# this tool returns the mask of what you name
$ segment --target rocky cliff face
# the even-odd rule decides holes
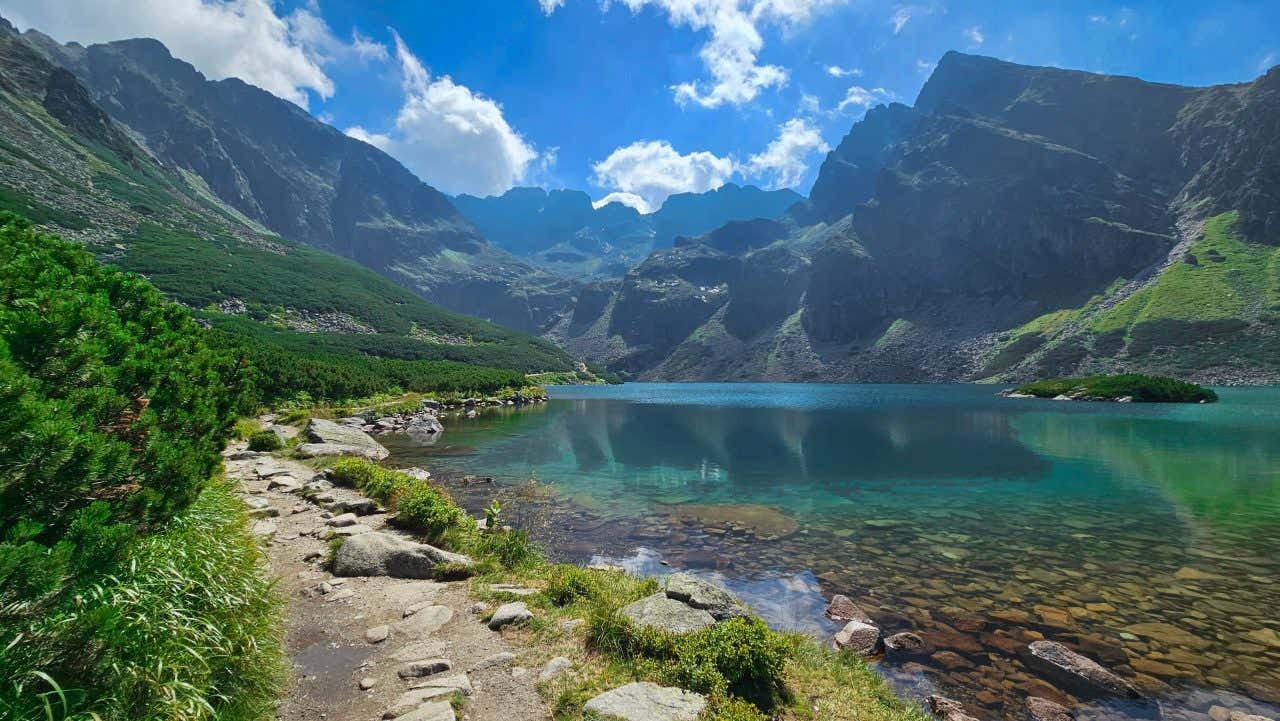
[[[1059,69],[1030,67],[948,52],[911,107],[896,104],[872,109],[826,159],[810,198],[773,225],[731,224],[646,260],[625,278],[594,322],[555,329],[561,343],[643,377],[685,379],[717,377],[883,381],[936,381],[1129,368],[1158,369],[1213,379],[1239,365],[1241,377],[1266,378],[1280,370],[1280,363],[1188,348],[1209,333],[1271,333],[1266,307],[1280,308],[1263,280],[1273,258],[1257,246],[1279,241],[1279,70],[1242,86],[1188,88]],[[1207,301],[1209,319],[1177,317],[1175,297],[1184,282],[1202,290],[1235,282],[1237,296],[1256,299],[1231,305]],[[1182,279],[1189,251],[1206,242],[1224,264]],[[1157,361],[1170,348],[1185,348],[1180,368]],[[1099,327],[1097,313],[1130,313]]]
[[[250,219],[289,239],[351,258],[446,306],[524,330],[537,330],[569,300],[572,286],[492,246],[445,196],[424,183],[387,154],[314,119],[299,107],[236,79],[210,81],[155,40],[128,40],[93,46],[63,45],[31,30],[24,37],[50,59],[74,73],[108,114],[131,132],[166,166],[196,174],[219,199]]]
[[[671,196],[658,211],[646,215],[619,203],[611,203],[596,209],[585,192],[572,190],[544,190],[540,188],[514,188],[501,196],[482,198],[465,195],[457,196],[455,204],[493,243],[552,272],[572,278],[608,279],[621,277],[653,251],[671,246],[677,238],[705,234],[730,221],[777,217],[802,198],[792,190],[766,191],[755,187],[729,184],[705,193],[684,193]]]

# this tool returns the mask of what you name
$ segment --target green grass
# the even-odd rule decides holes
[[[1231,212],[1210,218],[1205,223],[1203,237],[1190,247],[1189,254],[1196,259],[1195,264],[1180,262],[1167,269],[1153,285],[1135,294],[1095,320],[1094,328],[1103,332],[1121,327],[1161,321],[1206,322],[1255,318],[1262,309],[1275,308],[1280,298],[1280,286],[1276,281],[1280,268],[1280,250],[1273,246],[1246,242],[1235,231],[1238,214]]]
[[[1197,403],[1203,401],[1213,402],[1217,400],[1216,392],[1198,385],[1168,378],[1131,373],[1109,376],[1047,379],[1025,384],[1017,388],[1017,392],[1044,398],[1051,398],[1061,395],[1076,395],[1113,400],[1129,396],[1134,402],[1174,402]]]
[[[76,230],[87,228],[89,224],[80,216],[42,203],[16,189],[0,187],[0,211],[9,211],[25,217],[38,224],[52,224],[64,228]]]

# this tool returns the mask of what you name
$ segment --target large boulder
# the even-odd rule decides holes
[[[388,450],[362,430],[323,419],[312,418],[303,432],[308,442],[298,446],[297,453],[304,457],[327,456],[331,455],[354,456],[375,460],[383,460],[391,454]]]
[[[717,621],[708,611],[694,608],[680,601],[670,598],[663,591],[623,606],[619,613],[637,626],[657,629],[671,633],[679,634],[691,632],[714,625]]]
[[[667,597],[681,602],[696,609],[706,610],[717,621],[738,617],[751,617],[751,611],[740,599],[726,589],[712,582],[687,573],[676,573],[668,576],[664,583],[664,591]]]
[[[1067,690],[1086,697],[1117,697],[1133,699],[1143,698],[1142,694],[1129,682],[1092,660],[1069,649],[1060,643],[1041,639],[1030,644],[1025,655],[1025,660],[1028,666],[1053,679]]]
[[[444,432],[444,428],[437,416],[427,413],[422,413],[414,416],[406,426],[405,430],[409,435],[418,437],[439,435]]]
[[[599,695],[586,702],[586,711],[593,712],[606,721],[695,721],[707,705],[705,698],[698,694],[674,687],[664,687],[648,682],[634,682]]]
[[[333,573],[337,576],[388,576],[400,578],[426,579],[433,577],[437,566],[444,563],[466,566],[474,566],[474,561],[467,556],[442,550],[426,544],[419,544],[397,536],[379,532],[371,532],[351,537],[345,541],[334,556]]]
[[[1029,696],[1025,702],[1028,713],[1033,721],[1073,721],[1074,713],[1066,707],[1051,700],[1035,696]]]
[[[865,623],[855,620],[847,623],[834,637],[834,645],[837,649],[853,651],[863,656],[874,656],[884,650],[884,641],[881,629],[873,624]]]

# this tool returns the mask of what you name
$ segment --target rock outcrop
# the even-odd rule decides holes
[[[367,532],[347,539],[333,557],[333,573],[337,576],[388,576],[400,578],[427,579],[435,577],[437,566],[444,564],[456,566],[472,566],[475,562],[467,556],[442,550],[426,544],[417,543],[384,532]]]
[[[312,418],[303,431],[308,442],[298,446],[297,453],[303,457],[334,456],[355,456],[373,460],[382,460],[391,454],[388,450],[362,430],[323,419]]]
[[[631,603],[619,610],[620,615],[639,627],[652,628],[670,633],[680,634],[695,631],[714,625],[717,620],[706,610],[694,608],[680,601],[670,598],[663,591]]]
[[[648,682],[636,682],[617,688],[594,697],[586,703],[585,709],[596,714],[605,721],[695,721],[706,706],[706,699],[698,694],[678,688],[664,687]]]

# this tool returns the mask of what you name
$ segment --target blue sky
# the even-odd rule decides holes
[[[1018,62],[1130,75],[1156,81],[1198,85],[1249,80],[1280,61],[1280,2],[1259,0],[1248,2],[867,2],[853,0],[431,0],[426,2],[334,0],[0,0],[0,11],[23,27],[33,25],[63,40],[98,41],[133,35],[156,36],[211,77],[237,75],[306,106],[315,116],[387,150],[432,184],[448,192],[496,193],[515,183],[586,189],[594,198],[613,197],[652,208],[671,192],[708,189],[727,181],[793,187],[807,193],[826,147],[834,146],[870,104],[893,100],[911,103],[937,59],[949,49],[977,53]]]

